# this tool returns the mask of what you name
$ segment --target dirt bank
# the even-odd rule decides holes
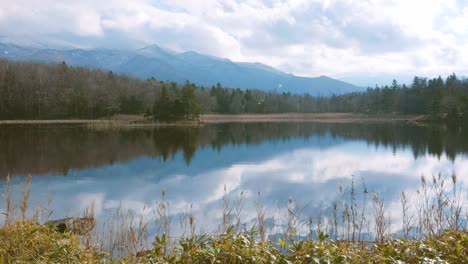
[[[218,114],[205,114],[200,117],[200,122],[209,124],[216,123],[243,122],[317,122],[340,123],[369,122],[416,122],[424,117],[420,115],[375,114],[371,115],[348,113],[286,113],[284,114],[242,114],[238,115]],[[57,120],[0,120],[0,125],[3,124],[89,124],[104,125],[108,124],[117,125],[193,125],[197,122],[180,122],[169,124],[162,124],[154,123],[140,116],[120,115],[107,119],[97,119],[93,120],[79,119]]]

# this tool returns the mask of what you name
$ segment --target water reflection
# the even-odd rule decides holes
[[[221,222],[221,203],[225,188],[234,195],[244,190],[246,196],[246,204],[243,214],[244,221],[252,223],[256,214],[253,201],[261,194],[261,199],[270,210],[270,217],[280,214],[291,196],[300,204],[307,205],[303,213],[307,215],[317,215],[325,213],[336,199],[338,185],[349,186],[353,177],[357,181],[363,177],[370,192],[377,192],[388,201],[393,223],[401,222],[400,212],[397,208],[400,192],[404,190],[415,193],[421,175],[457,172],[462,183],[467,184],[468,161],[465,154],[468,150],[468,138],[461,129],[449,130],[445,128],[396,124],[359,124],[274,123],[270,124],[234,124],[212,125],[199,128],[168,128],[100,130],[74,126],[4,127],[0,128],[0,173],[15,175],[34,174],[31,196],[32,207],[45,203],[49,194],[53,195],[53,218],[62,217],[66,214],[77,214],[94,201],[97,217],[103,219],[118,207],[129,208],[140,214],[152,214],[156,208],[162,189],[166,187],[170,204],[170,214],[176,224],[178,215],[191,207],[206,232],[215,231]],[[24,177],[13,177],[14,193],[18,194],[20,183],[24,181]]]
[[[117,162],[125,162],[142,156],[159,157],[165,160],[181,152],[187,165],[189,165],[198,148],[209,146],[220,151],[227,145],[257,144],[266,141],[285,141],[296,138],[320,137],[315,146],[337,144],[346,140],[362,140],[378,148],[382,146],[395,152],[399,149],[409,148],[416,158],[428,154],[438,157],[445,155],[453,161],[457,155],[468,152],[468,133],[460,128],[451,129],[440,127],[413,126],[398,124],[389,125],[381,124],[332,124],[300,123],[286,124],[282,123],[244,124],[237,123],[207,126],[200,128],[184,128],[126,129],[91,129],[81,126],[64,125],[60,126],[0,126],[0,177],[4,177],[8,174],[16,175],[52,173],[66,175],[70,169],[80,169],[105,166]]]

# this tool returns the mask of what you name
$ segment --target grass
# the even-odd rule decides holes
[[[402,192],[400,197],[402,218],[401,226],[396,233],[390,230],[388,204],[376,193],[369,193],[364,181],[357,187],[355,180],[346,188],[339,187],[337,198],[330,209],[316,216],[303,215],[307,206],[301,206],[291,197],[288,201],[283,216],[276,219],[273,228],[266,220],[274,218],[271,210],[263,205],[260,192],[255,200],[256,216],[253,226],[247,227],[243,221],[243,212],[246,194],[242,192],[237,195],[232,194],[225,187],[225,195],[221,202],[219,230],[211,235],[201,231],[203,219],[196,219],[191,207],[180,215],[179,224],[183,234],[179,238],[171,235],[171,226],[170,209],[171,203],[166,197],[167,191],[163,189],[152,220],[127,210],[118,209],[96,230],[82,237],[69,232],[62,233],[42,223],[50,216],[51,210],[37,207],[31,212],[28,202],[32,178],[28,178],[22,189],[21,200],[17,209],[11,199],[9,176],[4,190],[5,206],[3,222],[0,226],[0,263],[468,263],[468,234],[467,225],[468,213],[466,203],[467,192],[458,182],[455,174],[445,178],[441,174],[433,176],[430,180],[423,177],[414,199],[409,199],[409,194]],[[94,210],[92,205],[83,213],[83,217],[93,218]],[[150,233],[151,224],[156,224],[155,233]]]
[[[269,114],[226,114],[209,113],[200,115],[201,123],[212,123],[251,122],[280,122],[303,121],[342,123],[367,122],[412,122],[427,121],[425,116],[421,115],[385,114],[367,114],[345,113],[291,113]],[[178,121],[165,124],[161,123],[159,124],[141,115],[125,115],[121,114],[115,116],[96,119],[80,119],[36,120],[0,120],[0,125],[5,124],[86,124],[92,127],[110,127],[148,125],[152,126],[163,125],[174,125],[189,126],[198,125],[200,122],[188,121]]]
[[[69,233],[59,233],[44,225],[32,220],[18,220],[10,224],[4,225],[0,230],[0,263],[84,263],[86,262],[91,263],[106,259],[105,254],[97,251],[95,248],[83,246],[77,237]]]

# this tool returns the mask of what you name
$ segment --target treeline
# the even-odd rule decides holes
[[[72,118],[92,119],[112,115],[119,113],[136,114],[142,113],[146,107],[151,104],[155,94],[155,89],[151,89],[150,83],[107,72],[86,69],[81,67],[69,67],[64,63],[56,65],[25,63],[15,63],[0,59],[0,119],[49,119]]]
[[[64,62],[56,65],[12,62],[0,59],[0,119],[65,119],[69,118],[92,119],[112,116],[118,114],[145,114],[158,120],[165,121],[197,118],[200,112],[195,95],[195,85],[188,82],[182,86],[172,83],[159,82],[154,79],[144,81],[129,77],[99,70],[93,70],[80,67],[70,67]]]
[[[162,83],[161,94],[155,101],[153,105],[153,110],[151,113],[147,108],[146,116],[152,116],[154,120],[164,121],[189,120],[197,120],[200,114],[200,109],[195,96],[195,92],[196,86],[193,84],[187,81],[183,87],[179,90],[176,83],[171,83],[173,95],[170,95],[166,84]],[[152,79],[148,82],[154,83],[156,79]]]
[[[468,123],[468,81],[459,79],[453,74],[444,80],[440,77],[433,79],[415,77],[411,86],[399,85],[395,80],[391,86],[370,88],[363,92],[325,97],[317,97],[287,93],[265,92],[257,90],[226,89],[219,84],[212,87],[200,87],[188,82],[182,85],[171,82],[158,81],[152,78],[145,81],[100,70],[93,70],[80,67],[71,67],[63,63],[56,65],[13,62],[0,59],[0,119],[55,119],[72,118],[91,119],[111,116],[117,114],[142,114],[160,121],[185,120],[197,120],[200,113],[222,113],[231,114],[254,113],[275,113],[296,112],[305,113],[318,112],[392,113],[429,115],[434,119],[444,119]]]
[[[404,84],[400,85],[394,80],[391,86],[376,87],[367,89],[367,91],[362,93],[352,93],[339,96],[334,96],[327,100],[326,107],[331,107],[328,109],[321,109],[321,111],[342,112],[379,113],[423,114],[427,114],[435,118],[440,118],[444,116],[456,119],[463,116],[468,121],[468,81],[459,79],[454,73],[444,80],[440,77],[432,79],[418,77],[414,77],[412,84],[408,86]]]
[[[217,103],[215,111],[222,113],[253,113],[310,112],[314,113],[335,112],[346,112],[372,114],[386,113],[407,114],[419,114],[428,115],[430,119],[436,121],[445,120],[451,122],[462,122],[468,125],[468,80],[458,78],[454,73],[444,80],[440,77],[432,79],[414,77],[413,82],[410,86],[399,84],[394,80],[391,86],[369,88],[365,91],[327,97],[313,97],[309,95],[295,95],[288,93],[276,94],[248,90],[244,91],[238,89],[234,90],[223,89],[220,85],[211,88],[210,95],[215,97]]]

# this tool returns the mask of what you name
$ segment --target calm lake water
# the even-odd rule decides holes
[[[353,179],[359,193],[363,180],[369,193],[377,193],[386,201],[393,229],[397,230],[401,220],[400,197],[401,190],[414,194],[420,183],[421,175],[431,176],[440,172],[447,176],[456,171],[460,182],[467,186],[468,178],[468,132],[459,128],[453,129],[435,126],[422,126],[401,124],[246,123],[210,125],[199,128],[133,128],[107,129],[73,125],[46,125],[0,126],[0,188],[4,189],[6,175],[11,174],[15,203],[19,203],[19,191],[29,173],[33,176],[30,198],[30,208],[44,206],[52,209],[51,219],[78,214],[93,202],[98,221],[102,221],[118,208],[131,209],[138,215],[153,215],[164,187],[167,191],[166,199],[170,202],[169,212],[175,233],[178,229],[178,217],[192,208],[200,231],[214,232],[222,222],[220,209],[225,191],[233,198],[244,195],[243,223],[251,224],[256,220],[255,201],[260,200],[268,208],[267,219],[271,220],[287,212],[288,200],[292,199],[303,209],[302,215],[315,217],[328,214],[334,200],[345,198],[338,190],[340,185],[347,191]],[[0,203],[0,212],[5,206],[3,199]]]

